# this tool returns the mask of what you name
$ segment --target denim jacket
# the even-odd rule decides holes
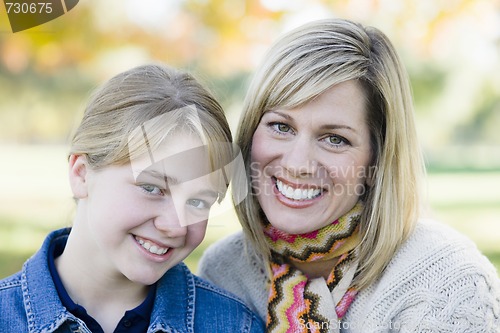
[[[157,290],[149,327],[147,333],[158,332],[198,332],[202,333],[213,332],[222,333],[247,332],[251,333],[264,332],[263,322],[237,298],[206,281],[194,276],[182,262],[171,269],[157,282]],[[91,333],[82,321],[73,315],[62,305],[54,285],[48,266],[49,246],[55,238],[69,234],[70,229],[62,229],[53,232],[48,235],[39,251],[24,264],[21,271],[7,278],[0,281],[0,332],[18,333],[65,332],[80,332]]]

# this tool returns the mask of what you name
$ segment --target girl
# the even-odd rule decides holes
[[[182,262],[200,243],[204,237],[210,206],[224,194],[227,182],[219,170],[232,161],[231,135],[222,109],[215,99],[190,75],[159,65],[136,67],[114,77],[93,94],[71,144],[69,162],[69,180],[77,205],[72,228],[57,230],[48,235],[40,250],[24,264],[22,271],[0,282],[0,332],[263,332],[261,321],[235,297],[192,275]]]
[[[267,332],[351,332],[364,333],[387,332],[498,332],[500,325],[500,284],[494,268],[469,240],[442,225],[424,221],[420,215],[420,186],[423,182],[424,168],[415,130],[409,82],[403,66],[386,36],[378,30],[340,19],[328,19],[307,24],[285,35],[272,46],[255,75],[248,91],[238,131],[237,144],[241,147],[251,193],[236,209],[244,231],[218,243],[205,252],[200,265],[201,275],[242,297],[267,323]]]

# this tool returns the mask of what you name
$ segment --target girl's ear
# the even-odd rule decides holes
[[[88,164],[87,159],[85,155],[70,155],[69,160],[69,176],[70,186],[73,193],[73,197],[76,199],[81,199],[86,198],[88,193],[87,190],[88,185],[87,180]]]

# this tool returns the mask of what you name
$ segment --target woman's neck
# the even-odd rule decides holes
[[[298,269],[308,277],[311,278],[317,278],[322,277],[326,280],[337,262],[339,258],[334,258],[329,260],[323,261],[305,262],[291,261],[291,264]]]

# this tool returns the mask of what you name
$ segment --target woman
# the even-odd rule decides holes
[[[406,72],[389,40],[379,30],[344,20],[328,19],[304,25],[285,35],[272,46],[255,74],[246,98],[237,138],[245,163],[251,194],[236,209],[244,231],[219,242],[206,251],[200,265],[200,275],[242,297],[266,321],[268,332],[337,332],[341,329],[350,332],[498,332],[500,325],[500,288],[495,269],[468,240],[446,227],[420,218],[422,203],[420,186],[425,174],[415,128],[410,87]]]

